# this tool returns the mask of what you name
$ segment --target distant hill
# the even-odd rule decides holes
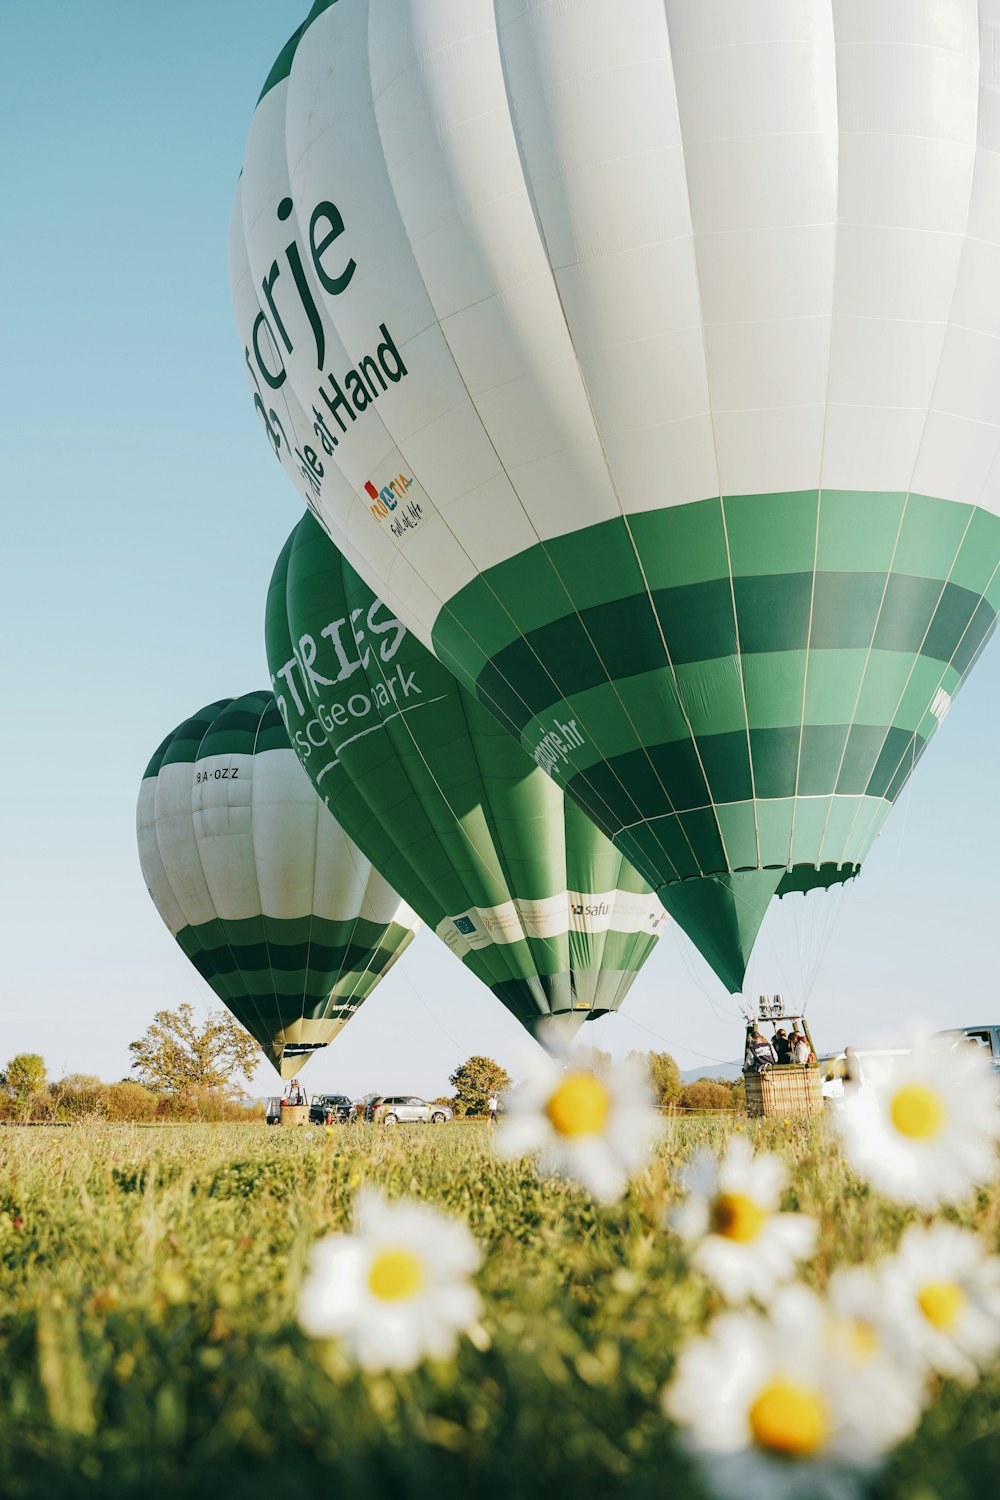
[[[742,1066],[741,1062],[721,1063],[706,1062],[698,1067],[680,1071],[680,1076],[682,1083],[691,1083],[703,1078],[715,1079],[719,1078],[731,1081],[739,1078],[742,1073]]]

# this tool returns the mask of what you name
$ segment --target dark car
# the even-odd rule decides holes
[[[332,1114],[333,1123],[345,1123],[352,1117],[354,1110],[352,1102],[347,1096],[330,1094],[316,1094],[311,1097],[309,1113],[309,1123],[324,1124],[328,1112]]]

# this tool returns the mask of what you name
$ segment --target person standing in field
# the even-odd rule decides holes
[[[498,1108],[498,1099],[496,1095],[491,1095],[487,1101],[488,1118],[490,1125],[494,1124],[496,1120]]]
[[[852,1047],[846,1045],[844,1054],[843,1077],[843,1082],[845,1094],[852,1094],[861,1087],[861,1071],[860,1062]]]

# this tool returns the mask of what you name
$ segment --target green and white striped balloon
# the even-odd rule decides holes
[[[659,899],[607,838],[524,753],[517,743],[375,596],[308,513],[290,535],[276,566],[268,597],[266,644],[275,695],[301,764],[339,822],[446,945],[531,1030],[557,1016],[563,1037],[581,1022],[617,1010],[656,943],[666,917]]]
[[[291,1077],[313,1052],[331,1042],[411,941],[419,921],[339,826],[302,773],[271,693],[257,692],[211,704],[169,734],[150,761],[140,788],[136,822],[140,862],[151,897],[169,931],[206,981],[258,1043],[284,1078]]]
[[[774,892],[827,886],[854,875],[995,624],[1000,584],[1000,0],[461,0],[319,0],[269,76],[250,129],[230,237],[234,303],[256,407],[279,458],[352,564],[394,611],[502,721],[651,881],[732,987],[739,988],[760,916]]]

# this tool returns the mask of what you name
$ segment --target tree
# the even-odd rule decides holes
[[[241,1075],[249,1081],[259,1061],[258,1045],[236,1020],[223,1011],[212,1011],[200,1029],[196,1023],[193,1006],[184,1003],[175,1011],[160,1011],[143,1037],[128,1046],[133,1058],[132,1070],[147,1087],[176,1094],[191,1089],[218,1089],[231,1094],[240,1091],[233,1083],[233,1075]]]
[[[672,1055],[665,1052],[652,1052],[642,1053],[634,1052],[629,1055],[640,1059],[647,1067],[655,1100],[660,1107],[676,1103],[680,1097],[682,1085],[678,1065]]]
[[[7,1091],[17,1115],[27,1115],[33,1112],[47,1096],[47,1075],[45,1061],[39,1054],[18,1054],[10,1060],[0,1076],[0,1083]]]
[[[449,1081],[455,1089],[455,1105],[467,1115],[485,1113],[489,1097],[510,1088],[512,1081],[505,1069],[491,1058],[479,1055],[471,1057],[450,1076]]]

